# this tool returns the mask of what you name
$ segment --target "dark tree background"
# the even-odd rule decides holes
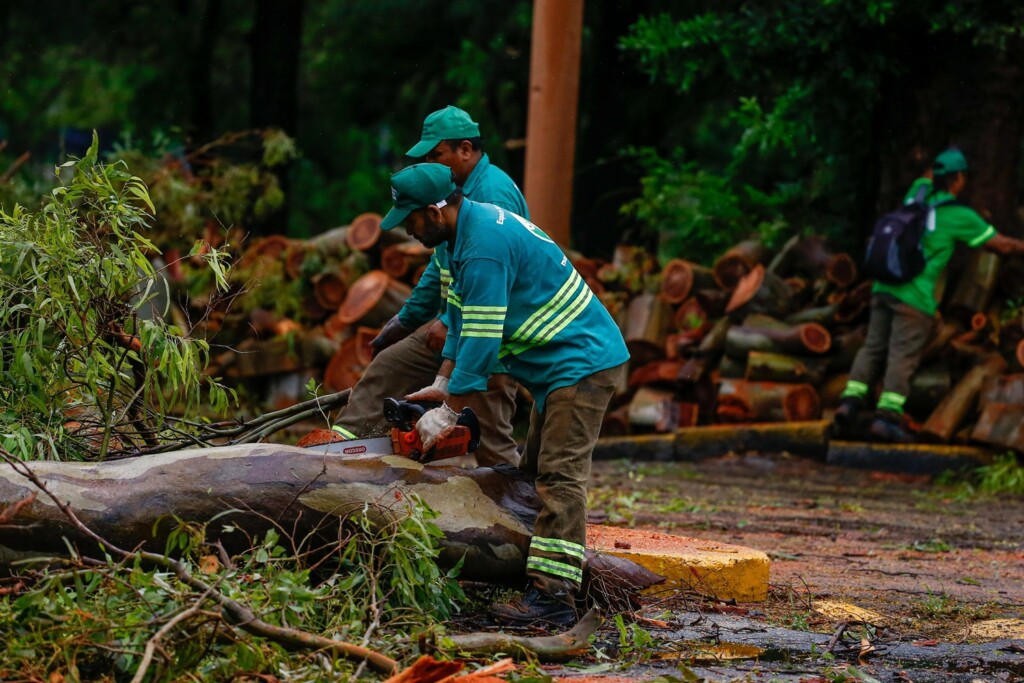
[[[894,202],[936,153],[951,143],[964,148],[974,170],[969,200],[1001,229],[1019,234],[1023,10],[1007,0],[881,0],[758,2],[731,0],[592,0],[586,4],[575,184],[573,246],[601,257],[622,239],[704,261],[720,245],[753,233],[770,240],[796,232],[823,232],[852,248],[859,246],[874,216]],[[406,162],[401,153],[417,140],[423,115],[450,103],[465,107],[482,125],[486,151],[518,180],[522,180],[532,12],[530,0],[293,0],[159,0],[148,3],[107,0],[85,3],[0,3],[0,141],[0,174],[25,150],[33,156],[16,174],[26,183],[43,179],[64,153],[79,154],[96,128],[108,150],[127,139],[172,141],[186,152],[228,131],[275,126],[295,138],[301,157],[279,176],[287,203],[249,230],[304,236],[344,223],[359,212],[388,208],[387,176]]]

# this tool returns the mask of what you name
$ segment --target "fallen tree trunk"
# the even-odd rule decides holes
[[[782,329],[767,327],[755,327],[746,325],[730,328],[726,334],[725,354],[737,358],[745,358],[751,350],[761,351],[822,354],[828,351],[831,346],[831,336],[827,329],[816,323],[805,323]]]
[[[164,549],[168,533],[175,528],[174,518],[201,525],[218,517],[219,523],[207,526],[207,541],[222,543],[231,553],[247,549],[249,537],[262,537],[274,523],[298,539],[321,534],[326,544],[336,539],[341,518],[364,509],[381,521],[403,513],[406,498],[415,494],[439,514],[434,523],[444,532],[438,564],[449,569],[465,557],[460,578],[500,583],[520,584],[524,578],[526,555],[539,505],[532,483],[489,468],[468,469],[420,464],[394,455],[370,455],[353,459],[324,454],[321,449],[263,444],[177,451],[102,463],[36,462],[27,465],[57,498],[68,503],[81,521],[94,532],[119,547]],[[16,525],[0,525],[0,547],[17,551],[64,555],[68,549],[64,539],[88,556],[100,552],[92,538],[79,530],[47,496],[40,495],[17,512]],[[588,572],[601,571],[602,582],[619,581],[617,588],[641,588],[656,584],[659,577],[631,562],[601,554],[588,553]],[[40,490],[26,477],[0,462],[0,509],[24,500]]]

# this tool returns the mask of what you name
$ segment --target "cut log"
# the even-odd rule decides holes
[[[944,442],[948,442],[974,408],[976,401],[985,382],[1003,372],[1007,366],[1006,361],[998,353],[989,353],[963,377],[929,417],[922,428],[922,433],[934,439]]]
[[[661,292],[664,299],[669,302],[675,304],[681,303],[689,297],[692,290],[696,288],[706,288],[715,285],[711,270],[702,266],[680,259],[672,259],[663,268],[661,274]]]
[[[854,322],[869,310],[872,294],[872,286],[870,282],[863,282],[852,289],[841,293],[836,297],[834,318],[836,322],[846,324]]]
[[[1007,403],[1024,405],[1024,374],[1016,373],[996,377],[985,383],[979,396],[979,403],[983,407],[990,403]]]
[[[905,407],[906,412],[920,419],[931,414],[952,389],[952,379],[950,369],[946,363],[937,363],[922,368],[915,373],[911,385],[911,389]]]
[[[659,432],[670,432],[679,427],[680,415],[679,403],[676,399],[674,392],[646,387],[641,387],[636,393],[630,403],[628,410],[628,419],[631,426],[649,429]]]
[[[403,279],[411,276],[418,268],[427,264],[434,251],[415,241],[406,241],[386,247],[381,254],[381,269],[392,277],[398,279]]]
[[[628,380],[628,386],[632,388],[648,385],[663,385],[674,386],[678,381],[678,377],[683,365],[682,361],[658,360],[640,367],[630,373]]]
[[[691,297],[678,306],[673,316],[674,325],[681,335],[694,340],[700,340],[711,327],[707,314],[696,299]]]
[[[337,311],[344,301],[348,291],[348,284],[337,274],[329,271],[316,274],[311,280],[314,298],[321,308],[328,311]]]
[[[805,323],[782,329],[778,329],[762,326],[757,327],[744,325],[730,328],[726,334],[725,353],[736,358],[745,358],[749,352],[755,350],[775,352],[805,353],[820,354],[826,353],[831,348],[831,336],[827,329],[815,323]]]
[[[284,269],[285,273],[290,279],[295,280],[301,279],[303,275],[303,267],[307,254],[307,249],[304,243],[296,240],[291,243],[284,253]]]
[[[763,313],[771,316],[778,317],[784,316],[790,309],[790,301],[791,291],[785,281],[773,274],[766,271],[763,265],[757,263],[748,274],[741,278],[733,292],[725,310],[726,313],[732,313],[741,309],[747,312]]]
[[[355,341],[354,348],[356,360],[364,367],[369,365],[373,357],[373,348],[371,345],[372,340],[376,338],[380,332],[380,328],[374,328],[362,326],[358,326],[353,337]]]
[[[351,221],[345,237],[346,243],[352,250],[367,251],[373,248],[379,241],[383,233],[381,226],[382,216],[371,211],[357,216]]]
[[[834,253],[827,248],[825,239],[817,236],[792,237],[772,261],[768,269],[781,276],[797,274],[808,276],[813,279],[824,278],[834,285],[844,288],[850,286],[856,281],[858,274],[856,263],[848,254]]]
[[[710,319],[715,320],[723,316],[730,297],[729,293],[720,289],[709,289],[701,289],[696,291],[694,297]]]
[[[357,383],[365,369],[367,364],[362,362],[363,355],[359,350],[360,343],[354,335],[344,340],[328,362],[324,371],[324,387],[331,391],[339,391],[351,388]]]
[[[724,350],[728,331],[732,325],[727,318],[720,318],[703,338],[692,357],[684,365],[680,372],[680,380],[690,383],[696,383],[705,378],[709,369],[714,367],[718,362]]]
[[[665,339],[673,323],[674,312],[670,304],[654,294],[642,294],[633,298],[628,305],[626,320],[626,332],[624,336],[626,341],[644,341],[655,345],[660,349],[664,347]]]
[[[760,381],[790,383],[806,383],[817,385],[822,381],[824,374],[824,367],[820,362],[816,364],[811,360],[778,353],[754,350],[748,354],[745,374],[745,378],[749,381]]]
[[[958,319],[966,325],[974,314],[987,310],[998,281],[1000,258],[997,254],[981,250],[972,252],[965,268],[957,281],[957,285],[946,307],[947,312]]]
[[[731,357],[726,355],[721,358],[718,365],[717,372],[720,379],[743,379],[746,374],[746,361]]]
[[[349,288],[345,299],[335,315],[342,324],[358,323],[370,327],[381,327],[399,311],[411,292],[408,286],[392,278],[381,270],[371,271],[354,282]]]
[[[716,413],[721,421],[730,423],[747,422],[804,421],[817,419],[820,415],[820,405],[817,393],[811,384],[789,384],[769,382],[751,382],[735,379],[723,379],[719,388]]]
[[[940,357],[947,351],[952,340],[962,333],[964,328],[957,320],[941,319],[936,326],[935,331],[922,353],[922,363],[927,363]]]
[[[238,263],[238,267],[247,267],[258,261],[276,261],[280,259],[291,244],[291,240],[283,235],[268,235],[256,241],[244,251]]]
[[[246,339],[237,346],[230,365],[218,369],[226,378],[248,378],[320,368],[324,366],[336,351],[337,345],[332,339],[316,334],[301,334],[291,338],[284,336],[278,336],[268,340]]]
[[[297,539],[310,537],[336,541],[342,518],[365,509],[381,523],[405,513],[403,502],[415,494],[439,515],[431,521],[441,529],[439,565],[448,568],[463,562],[459,578],[497,583],[521,584],[525,578],[525,560],[539,504],[533,484],[490,468],[471,469],[419,464],[399,456],[375,454],[353,459],[324,454],[321,448],[302,449],[273,443],[180,451],[98,463],[36,462],[27,465],[57,498],[68,503],[84,524],[119,547],[164,550],[168,534],[178,526],[174,519],[202,525],[219,518],[222,523],[206,525],[207,542],[221,542],[231,553],[248,549],[250,538],[262,538],[269,528],[287,529]],[[17,525],[0,526],[0,545],[14,550],[66,554],[68,544],[91,556],[103,557],[93,541],[70,524],[58,507],[23,475],[4,464],[0,470],[0,507],[39,493],[36,501],[18,512]],[[608,563],[590,551],[585,566],[595,561],[613,572],[601,578],[623,578],[637,588],[647,588],[661,579],[629,562]]]
[[[786,317],[785,322],[789,325],[795,325],[812,322],[825,326],[831,325],[836,322],[835,317],[837,305],[832,304],[828,305],[802,309]]]
[[[971,439],[992,446],[1012,449],[1018,452],[1024,452],[1024,404],[1018,403],[989,402],[984,405],[980,416],[971,433]]]
[[[763,244],[756,240],[747,240],[736,245],[728,250],[716,260],[713,266],[713,273],[716,283],[723,289],[730,291],[736,287],[741,279],[766,257],[767,251]]]

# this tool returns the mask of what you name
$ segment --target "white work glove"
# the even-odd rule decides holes
[[[432,384],[416,392],[410,394],[404,397],[407,400],[421,402],[427,401],[434,402],[444,402],[449,396],[448,387],[449,379],[440,375],[436,375]]]
[[[438,441],[448,435],[456,425],[458,414],[444,403],[439,407],[428,411],[416,422],[416,429],[423,444],[424,453],[428,453]]]

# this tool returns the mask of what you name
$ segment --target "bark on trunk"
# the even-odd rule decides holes
[[[998,354],[993,353],[985,357],[966,374],[934,411],[923,426],[922,431],[931,437],[944,442],[949,441],[975,406],[976,400],[983,386],[988,379],[997,376],[1006,369],[1008,363]]]
[[[369,455],[355,459],[326,455],[318,448],[305,449],[273,444],[252,445],[180,451],[102,463],[36,462],[30,467],[56,497],[69,503],[81,520],[98,534],[121,547],[163,551],[173,515],[186,522],[207,523],[219,514],[218,522],[207,526],[207,540],[221,542],[233,553],[248,547],[245,533],[224,531],[228,523],[258,538],[275,522],[299,539],[312,535],[336,541],[341,518],[366,508],[380,521],[403,513],[404,501],[415,494],[440,515],[433,521],[444,533],[438,565],[448,568],[465,558],[460,578],[500,583],[515,583],[523,581],[526,555],[539,505],[532,483],[488,468],[468,469],[422,464],[394,455]],[[0,506],[7,506],[38,492],[37,498],[19,511],[14,525],[0,526],[0,545],[13,550],[62,554],[67,552],[64,538],[87,555],[99,552],[94,543],[69,523],[61,511],[26,478],[7,465],[0,465]],[[613,575],[652,586],[658,577],[630,562],[602,556],[597,565],[617,567]]]

